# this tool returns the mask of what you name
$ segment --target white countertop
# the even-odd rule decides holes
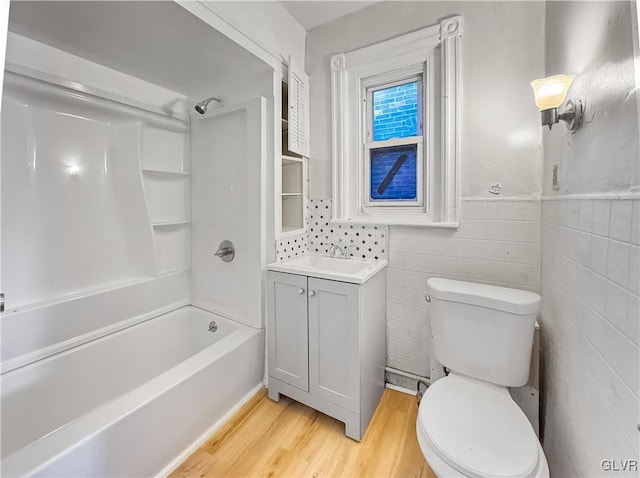
[[[290,260],[268,264],[266,269],[273,271],[289,273],[324,279],[360,284],[364,283],[386,267],[388,263],[386,260],[369,260],[352,258],[348,259],[332,258],[326,256],[310,255],[305,255]]]

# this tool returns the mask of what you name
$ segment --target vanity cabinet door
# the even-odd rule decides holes
[[[269,271],[268,276],[268,315],[267,319],[268,345],[268,363],[269,375],[304,391],[309,391],[308,358],[307,278],[303,276]]]
[[[342,407],[355,411],[359,411],[360,389],[359,348],[359,290],[357,285],[321,279],[309,278],[309,367],[310,393]]]

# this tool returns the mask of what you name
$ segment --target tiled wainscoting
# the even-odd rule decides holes
[[[338,225],[330,221],[331,199],[311,199],[309,203],[308,247],[311,254],[326,254],[331,244],[357,244],[358,254],[373,259],[388,258],[387,281],[387,330],[388,366],[412,375],[430,377],[430,326],[427,303],[424,299],[427,278],[433,276],[473,280],[537,291],[539,283],[540,243],[540,203],[537,199],[527,200],[463,200],[461,228],[457,229],[422,228],[375,225]],[[414,389],[416,381],[389,373],[389,382]]]
[[[638,446],[640,357],[638,346],[640,342],[639,281],[640,208],[637,199],[564,199],[543,201],[543,253],[541,286],[543,299],[542,322],[542,340],[544,363],[545,451],[555,476],[602,476],[601,459],[637,459]],[[637,476],[637,471],[630,471],[628,475]],[[627,476],[622,472],[616,472],[615,476]]]
[[[476,281],[537,291],[539,282],[540,246],[540,204],[538,200],[463,200],[461,227],[457,230],[429,228],[390,227],[389,266],[387,273],[387,326],[388,366],[420,376],[430,377],[431,336],[428,304],[424,299],[427,278],[434,276]]]
[[[601,460],[608,458],[636,458],[638,446],[640,359],[639,263],[640,235],[639,229],[640,209],[638,198],[626,199],[607,199],[483,200],[463,200],[461,227],[456,230],[449,229],[373,226],[339,226],[330,222],[331,200],[310,200],[308,237],[287,238],[278,245],[280,259],[308,252],[326,254],[330,244],[358,244],[367,258],[388,258],[387,281],[387,366],[422,378],[430,376],[430,325],[428,304],[424,299],[427,278],[434,276],[483,282],[541,292],[543,299],[541,319],[545,417],[545,448],[552,470],[559,476],[601,476]],[[388,374],[389,382],[413,389],[415,381],[401,375]],[[603,436],[614,438],[605,442]]]
[[[305,253],[318,254],[327,254],[330,245],[354,245],[358,256],[370,259],[388,259],[387,282],[387,366],[399,372],[388,371],[386,381],[415,391],[417,377],[430,378],[431,334],[428,303],[424,299],[427,279],[433,276],[483,282],[504,286],[539,291],[540,275],[541,206],[538,199],[483,199],[463,199],[461,225],[459,229],[338,224],[331,222],[331,199],[309,199],[307,238],[289,237],[277,243],[277,260],[285,260]],[[524,387],[513,396],[522,406],[537,430],[537,382],[531,387]]]

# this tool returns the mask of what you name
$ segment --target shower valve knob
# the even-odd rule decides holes
[[[235,255],[235,248],[233,244],[229,240],[225,240],[220,243],[217,251],[213,254],[218,257],[225,262],[230,262],[234,259]]]

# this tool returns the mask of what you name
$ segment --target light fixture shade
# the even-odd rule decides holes
[[[576,75],[556,75],[547,78],[537,79],[531,82],[534,93],[536,104],[540,111],[559,107],[565,100],[570,86]]]

